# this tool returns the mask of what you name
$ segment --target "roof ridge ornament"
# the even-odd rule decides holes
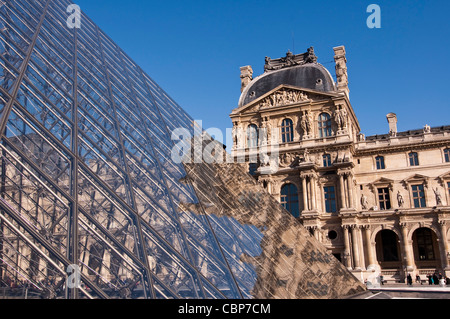
[[[273,71],[285,68],[299,65],[303,65],[309,63],[317,63],[318,58],[315,54],[313,47],[308,48],[306,53],[294,55],[289,49],[285,57],[277,59],[272,59],[269,57],[265,57],[265,66],[264,68],[265,72]]]

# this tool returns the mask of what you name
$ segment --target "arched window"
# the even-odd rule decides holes
[[[285,143],[292,142],[294,139],[294,133],[293,124],[292,120],[288,119],[284,119],[282,123],[281,128],[282,142]]]
[[[395,261],[399,261],[398,246],[398,236],[391,230],[382,230],[378,235],[377,233],[376,243],[381,246],[381,253],[378,257],[380,261],[389,262]]]
[[[247,142],[248,148],[256,148],[258,145],[258,128],[256,125],[252,124],[248,126],[247,131]]]
[[[416,230],[413,236],[413,240],[416,241],[419,260],[435,260],[436,258],[434,250],[434,244],[433,235],[431,230],[427,228],[420,228]]]
[[[322,113],[321,115],[320,113],[318,120],[318,124],[319,136],[320,138],[329,137],[332,135],[331,122],[331,117],[330,115],[326,113]]]
[[[294,217],[299,217],[299,208],[298,191],[296,186],[292,184],[285,184],[281,189],[281,203],[285,209],[291,213]]]

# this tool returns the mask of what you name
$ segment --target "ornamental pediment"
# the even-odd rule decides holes
[[[243,113],[251,113],[261,111],[267,109],[298,104],[304,103],[308,103],[313,101],[329,99],[331,97],[335,97],[336,95],[305,89],[298,88],[291,86],[281,85],[252,102],[233,111],[234,114]]]

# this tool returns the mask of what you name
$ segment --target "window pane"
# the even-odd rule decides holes
[[[444,152],[445,162],[450,162],[450,149],[445,149]]]
[[[376,158],[376,165],[378,170],[383,169],[385,169],[385,166],[384,157],[380,156]]]
[[[331,157],[331,155],[327,154],[323,156],[323,165],[324,167],[328,167],[332,166]]]
[[[379,199],[379,205],[381,210],[386,210],[391,208],[389,192],[389,189],[387,188],[380,188],[382,189],[378,189]]]
[[[415,208],[426,207],[425,198],[423,185],[413,185],[412,187],[412,191],[414,206]]]
[[[410,153],[409,156],[410,166],[417,166],[419,165],[418,154],[414,152],[412,153]]]
[[[292,120],[288,119],[284,119],[286,120],[283,120],[281,130],[282,138],[282,142],[285,143],[292,142],[294,138],[293,133],[293,124]]]
[[[249,148],[253,148],[258,146],[258,127],[255,125],[250,125],[247,130],[247,139],[248,143],[247,143]]]
[[[318,121],[319,137],[323,138],[324,137],[328,137],[332,135],[331,126],[331,117],[330,115],[326,113],[322,113],[319,117]]]
[[[328,187],[324,187],[325,206],[326,212],[331,213],[337,212],[336,207],[335,188],[334,186],[330,186]]]
[[[282,187],[281,192],[281,203],[283,207],[287,210],[295,217],[299,217],[299,210],[298,195],[298,191],[296,186],[292,184],[287,184]]]

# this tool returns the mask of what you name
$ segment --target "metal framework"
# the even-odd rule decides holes
[[[239,260],[244,250],[250,255],[258,255],[258,231],[229,219],[216,219],[181,207],[181,203],[198,203],[195,191],[189,183],[180,181],[186,175],[184,166],[171,161],[171,151],[174,145],[170,138],[173,128],[184,127],[193,132],[193,120],[163,90],[83,13],[81,27],[72,29],[67,26],[69,0],[3,0],[0,5],[0,177],[0,287],[26,287],[28,295],[52,298],[249,298],[257,276],[253,267]],[[77,273],[73,266],[78,266],[81,285],[68,285]]]

